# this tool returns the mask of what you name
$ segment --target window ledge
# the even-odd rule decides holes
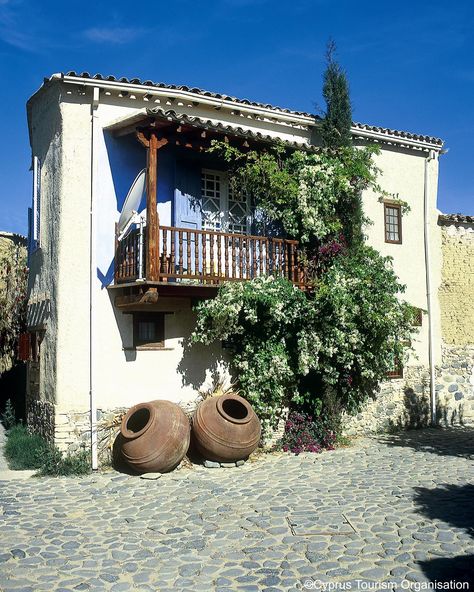
[[[144,346],[128,347],[123,347],[122,350],[125,351],[174,351],[175,348],[170,347],[156,346],[151,346],[153,345],[148,346],[142,345]]]

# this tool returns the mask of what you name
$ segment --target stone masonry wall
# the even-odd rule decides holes
[[[443,342],[448,345],[465,346],[474,345],[474,223],[449,223],[449,217],[441,217],[442,249],[443,253],[442,282],[439,292],[442,334]]]
[[[429,423],[430,417],[429,372],[428,368],[420,366],[407,367],[404,372],[404,378],[387,380],[380,385],[380,390],[374,399],[367,402],[359,413],[353,416],[346,416],[343,421],[344,433],[349,436],[353,435],[372,434],[384,432],[399,428],[422,427]]]

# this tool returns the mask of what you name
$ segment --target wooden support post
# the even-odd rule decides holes
[[[146,258],[146,279],[150,281],[158,281],[160,272],[159,216],[157,210],[157,180],[158,150],[163,146],[167,144],[167,139],[162,139],[158,140],[155,132],[151,132],[150,137],[148,141],[143,138],[143,134],[137,138],[147,147],[147,182],[146,186],[147,200],[147,204],[146,245],[147,249]]]

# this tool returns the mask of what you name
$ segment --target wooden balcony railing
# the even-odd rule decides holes
[[[298,285],[303,286],[304,282],[298,261],[298,241],[285,239],[201,230],[194,230],[165,226],[159,226],[160,257],[159,266],[159,282],[184,282],[209,285],[217,285],[226,281],[241,281],[269,275],[286,278]],[[147,248],[138,229],[133,231],[116,245],[115,270],[115,283],[121,283],[145,278],[145,268],[144,261]]]

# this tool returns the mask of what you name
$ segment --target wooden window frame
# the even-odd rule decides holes
[[[388,202],[384,202],[384,237],[386,243],[395,244],[402,244],[402,214],[401,205],[399,204]],[[387,209],[389,208],[398,210],[398,222],[397,226],[398,236],[398,240],[393,240],[388,238],[387,223],[387,216],[388,218]]]
[[[389,379],[403,379],[404,375],[404,368],[402,364],[397,360],[395,363],[394,369],[387,372],[386,374],[386,378]]]
[[[133,315],[133,347],[137,350],[161,350],[165,349],[165,313],[161,312],[135,312]],[[143,341],[139,339],[139,323],[144,321],[154,323],[155,329],[155,337],[158,338],[154,341]]]

